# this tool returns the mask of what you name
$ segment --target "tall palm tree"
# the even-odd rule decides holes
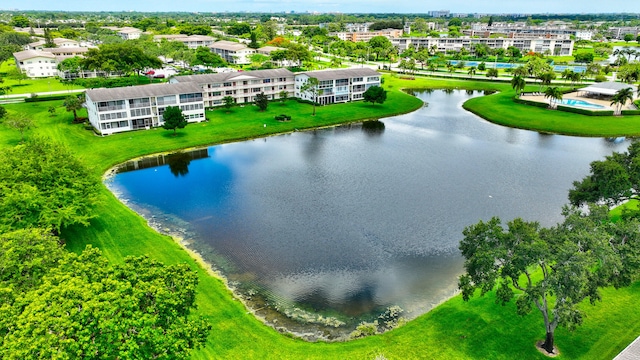
[[[565,81],[565,82],[571,79],[573,74],[573,70],[569,68],[565,68],[561,74],[562,79],[566,80]]]
[[[468,74],[469,74],[471,78],[476,74],[476,67],[474,66],[470,66],[468,69]]]
[[[633,91],[631,87],[627,88],[625,88],[620,90],[612,97],[611,106],[616,106],[616,114],[620,114],[621,112],[622,106],[624,106],[627,102],[628,101],[632,101],[633,99]]]
[[[557,101],[561,101],[563,96],[563,94],[561,90],[557,87],[548,87],[545,91],[545,98],[549,98],[550,105],[548,106],[551,108],[555,108],[556,106]]]
[[[519,75],[515,75],[512,79],[511,82],[512,88],[516,90],[517,95],[520,96],[521,92],[525,88],[526,84],[525,78]]]
[[[555,72],[551,71],[545,73],[541,73],[538,77],[541,81],[540,87],[540,91],[542,90],[542,86],[544,85],[549,86],[554,79],[555,81],[556,76]]]

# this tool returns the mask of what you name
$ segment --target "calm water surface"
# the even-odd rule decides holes
[[[429,104],[416,112],[375,122],[279,136],[211,147],[198,152],[160,159],[171,164],[118,173],[109,184],[121,197],[150,214],[168,214],[185,222],[196,242],[208,249],[203,255],[222,268],[228,278],[243,286],[263,289],[271,303],[294,304],[313,310],[333,312],[343,319],[376,314],[389,305],[400,305],[410,317],[425,312],[455,292],[457,276],[462,272],[462,261],[457,248],[464,227],[495,215],[507,220],[517,217],[552,225],[561,220],[560,212],[572,183],[588,173],[589,163],[615,151],[625,151],[627,141],[547,135],[493,125],[461,109],[461,103],[478,93],[436,91],[415,94]]]

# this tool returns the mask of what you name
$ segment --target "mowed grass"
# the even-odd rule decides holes
[[[382,335],[341,343],[309,343],[283,335],[261,323],[229,292],[221,280],[211,275],[171,238],[159,234],[149,227],[144,220],[117,200],[105,187],[102,201],[89,227],[75,226],[63,230],[62,235],[69,250],[79,252],[88,245],[100,248],[110,261],[119,262],[127,255],[146,255],[167,263],[186,263],[198,272],[200,281],[197,299],[197,314],[207,317],[213,326],[206,347],[195,352],[193,359],[371,359],[381,355],[388,359],[545,359],[533,346],[545,335],[542,320],[537,311],[526,317],[517,317],[513,303],[503,307],[495,304],[494,294],[465,303],[457,296],[400,328]],[[422,106],[421,101],[398,91],[402,88],[444,88],[510,90],[508,85],[493,83],[418,79],[409,82],[385,76],[389,97],[388,103],[374,106],[360,102],[343,105],[317,107],[317,116],[311,116],[313,106],[290,101],[283,105],[272,102],[263,114],[253,106],[235,107],[228,114],[223,108],[207,113],[210,122],[189,125],[174,137],[171,132],[159,129],[133,132],[101,137],[77,124],[71,124],[72,115],[64,110],[61,101],[5,105],[10,113],[21,112],[33,118],[38,125],[25,136],[44,135],[65,143],[97,173],[101,174],[113,165],[137,156],[158,152],[238,140],[362,119],[368,119],[408,111]],[[604,301],[594,307],[585,303],[586,318],[583,326],[573,333],[558,329],[556,343],[562,353],[557,359],[611,359],[640,333],[640,315],[635,305],[640,299],[638,284],[631,288],[619,290],[607,289],[603,294]],[[17,145],[20,138],[18,132],[0,124],[0,148]],[[292,122],[278,123],[272,117],[282,113],[293,116]],[[50,117],[47,110],[52,105],[56,107],[56,116]],[[165,196],[172,196],[169,188]]]
[[[20,81],[4,76],[2,76],[4,82],[0,86],[9,86],[12,88],[8,95],[24,94],[28,94],[44,92],[78,90],[85,89],[82,87],[77,85],[62,83],[59,79],[55,78],[27,79]],[[0,66],[0,73],[6,73],[15,68],[15,63],[13,59],[9,59]]]

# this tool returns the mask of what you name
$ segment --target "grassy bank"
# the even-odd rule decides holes
[[[264,325],[235,300],[220,280],[211,276],[184,250],[169,237],[158,234],[146,225],[145,221],[119,202],[108,190],[103,189],[104,199],[89,227],[78,226],[66,229],[61,233],[71,251],[80,251],[88,244],[101,248],[111,261],[118,262],[128,255],[146,254],[166,263],[187,263],[199,273],[198,312],[209,319],[213,327],[206,347],[196,352],[193,357],[199,359],[221,358],[228,359],[372,359],[379,355],[392,359],[511,359],[516,358],[545,359],[532,345],[544,335],[542,320],[537,313],[521,318],[516,315],[513,304],[506,307],[495,305],[493,295],[463,303],[459,295],[397,330],[360,340],[343,343],[309,343],[285,336]],[[139,131],[99,138],[81,125],[71,125],[71,115],[57,102],[5,105],[9,111],[26,113],[36,121],[38,127],[27,134],[39,133],[68,144],[99,175],[113,165],[134,157],[152,153],[209,144],[225,142],[396,114],[423,106],[420,101],[397,90],[401,88],[458,88],[499,90],[506,94],[511,90],[506,84],[445,80],[402,80],[386,77],[385,85],[390,92],[387,103],[374,106],[360,102],[341,105],[318,107],[316,117],[311,116],[312,106],[290,101],[283,105],[271,103],[267,112],[261,114],[254,106],[236,107],[229,112],[219,109],[207,113],[210,122],[189,125],[174,138],[169,131],[159,130]],[[633,305],[640,300],[640,289],[637,285],[629,289],[604,291],[604,302],[595,307],[585,304],[587,315],[584,325],[572,334],[558,330],[556,342],[562,353],[557,359],[611,359],[640,333],[640,316]],[[0,125],[0,148],[16,145],[20,137],[17,132]],[[272,117],[284,113],[293,117],[291,122],[277,123]],[[50,117],[47,110],[52,104],[58,108],[56,116]],[[487,99],[502,99],[494,94]]]

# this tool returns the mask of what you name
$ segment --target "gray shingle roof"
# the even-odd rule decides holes
[[[192,93],[202,93],[202,88],[195,83],[163,83],[161,84],[154,84],[116,88],[107,88],[91,89],[86,91],[86,97],[94,102],[121,100],[150,97],[170,95]]]
[[[349,78],[371,76],[380,76],[380,74],[374,70],[369,68],[350,68],[346,69],[328,70],[313,71],[301,73],[311,77],[315,78],[320,81],[327,80],[332,80],[345,78]]]
[[[193,82],[201,85],[203,84],[207,84],[238,80],[244,80],[253,78],[258,79],[286,77],[293,77],[294,73],[284,68],[279,69],[261,70],[241,72],[236,72],[212,74],[189,75],[185,76],[176,76],[172,78],[179,83]]]
[[[221,40],[214,43],[209,46],[211,48],[226,50],[235,51],[243,50],[248,48],[246,45],[239,43],[228,41]]]
[[[27,50],[23,51],[17,52],[13,54],[17,61],[22,61],[30,59],[37,57],[44,57],[53,59],[57,58],[51,53],[38,50]]]

